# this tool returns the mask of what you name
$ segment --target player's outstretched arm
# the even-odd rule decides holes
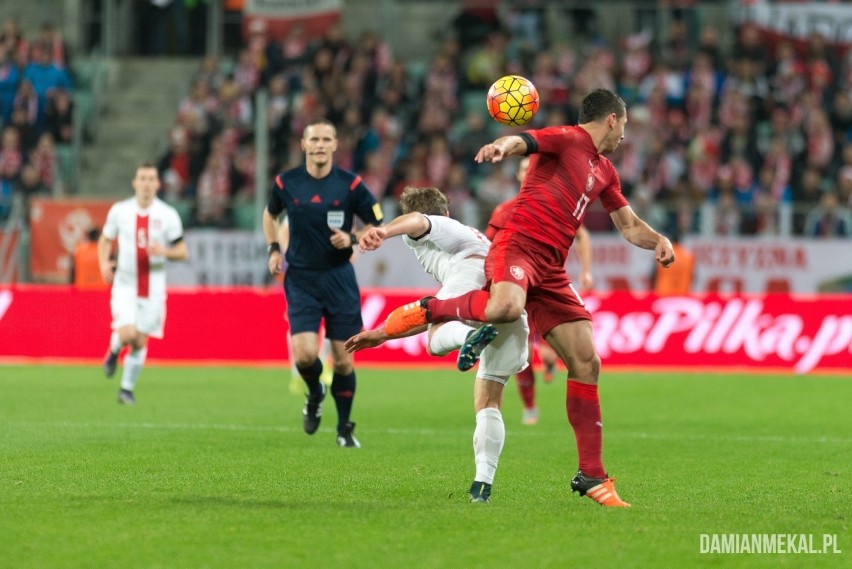
[[[516,155],[524,155],[527,151],[527,145],[525,140],[521,137],[517,135],[511,135],[498,138],[494,142],[487,144],[480,149],[474,159],[478,164],[486,161],[496,163],[509,156]]]
[[[344,347],[348,352],[353,353],[364,349],[376,347],[391,339],[401,338],[415,335],[426,331],[428,326],[422,325],[403,334],[393,335],[388,335],[383,326],[373,330],[368,330],[360,332],[350,338],[344,343]]]
[[[655,251],[655,257],[658,263],[665,268],[671,265],[675,260],[674,252],[671,243],[668,238],[657,232],[635,214],[630,206],[625,206],[611,213],[612,220],[624,238],[631,243],[641,248]]]
[[[397,217],[386,225],[381,227],[372,227],[365,232],[361,237],[359,244],[360,248],[365,251],[374,250],[381,246],[384,240],[393,237],[401,235],[407,235],[413,238],[418,237],[428,232],[431,227],[429,220],[422,214],[418,212],[413,212]]]

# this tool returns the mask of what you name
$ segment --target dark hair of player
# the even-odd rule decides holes
[[[400,205],[403,213],[419,212],[426,215],[445,215],[448,211],[449,200],[445,194],[435,187],[420,187],[406,186],[403,191],[400,198]]]
[[[583,98],[581,105],[578,124],[600,121],[613,113],[620,119],[626,112],[626,105],[623,99],[610,90],[601,88],[592,91]]]

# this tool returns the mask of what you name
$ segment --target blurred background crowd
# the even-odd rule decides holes
[[[615,40],[600,34],[597,11],[578,10],[571,38],[554,37],[539,2],[514,2],[500,9],[487,3],[459,9],[451,27],[420,60],[397,58],[391,45],[375,30],[348,37],[339,22],[313,38],[298,24],[278,38],[259,19],[246,28],[229,55],[202,57],[163,139],[158,159],[165,199],[179,208],[188,226],[255,228],[258,134],[267,137],[269,175],[301,163],[299,138],[309,120],[323,116],[338,124],[337,164],[360,174],[391,216],[401,189],[407,184],[438,186],[451,197],[451,215],[482,229],[494,207],[517,193],[516,162],[479,165],[472,161],[478,147],[509,130],[488,118],[484,96],[492,81],[508,72],[528,77],[537,86],[542,106],[530,127],[576,123],[578,102],[593,87],[616,90],[627,101],[629,122],[624,142],[612,157],[633,208],[652,224],[672,234],[850,236],[852,228],[852,52],[829,44],[816,32],[805,42],[769,41],[755,25],[740,25],[727,43],[717,27],[701,23],[691,10],[670,9],[665,28],[652,33],[650,26]],[[0,163],[5,204],[12,192],[36,193],[57,190],[50,161],[56,145],[69,144],[72,85],[64,43],[49,23],[36,37],[26,38],[8,17],[0,41],[0,101],[3,127]],[[611,231],[609,219],[601,209],[592,209],[585,222],[592,231]],[[193,52],[191,37],[182,49]],[[259,134],[258,115],[265,121]]]

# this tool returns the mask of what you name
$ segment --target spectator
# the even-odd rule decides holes
[[[15,63],[10,57],[2,42],[0,42],[0,124],[5,124],[10,121],[20,78],[20,74]]]
[[[822,173],[819,169],[808,166],[803,171],[797,184],[793,185],[793,198],[795,206],[793,220],[794,232],[801,235],[805,231],[806,217],[807,209],[818,202],[823,192],[829,190],[828,184]]]
[[[97,228],[91,228],[86,234],[85,239],[79,242],[74,249],[71,281],[78,290],[106,290],[110,287],[102,278],[98,254],[98,242],[101,231]]]
[[[181,55],[187,54],[189,50],[189,37],[186,13],[186,6],[184,0],[148,0],[142,8],[143,14],[144,28],[147,33],[143,35],[146,41],[143,50],[146,55],[163,55],[167,53],[175,53]],[[167,33],[172,26],[175,33],[175,42],[174,49],[169,49]]]
[[[52,60],[52,54],[50,46],[40,45],[34,50],[33,61],[24,68],[23,76],[30,81],[34,90],[38,97],[38,125],[41,127],[49,95],[56,89],[62,88],[68,90],[72,88],[71,78],[66,69],[58,67]]]
[[[45,116],[45,129],[52,134],[54,139],[57,144],[71,144],[73,136],[73,114],[74,104],[69,92],[64,89],[57,89],[48,100],[48,104]]]
[[[54,140],[52,134],[48,132],[44,132],[39,137],[36,147],[29,155],[29,162],[36,168],[40,180],[49,187],[53,187],[54,181],[54,171],[56,164],[56,152]]]
[[[821,196],[818,205],[807,214],[804,232],[805,236],[826,238],[837,237],[848,237],[852,235],[852,214],[848,208],[840,205],[837,194],[833,191],[824,191]]]
[[[169,147],[165,153],[160,159],[157,165],[160,176],[163,181],[163,188],[165,200],[170,203],[186,198],[194,193],[193,182],[197,177],[201,169],[200,157],[190,152],[189,139],[186,129],[175,125],[169,133]]]
[[[0,179],[12,182],[17,180],[24,162],[24,155],[21,148],[20,141],[20,136],[16,128],[12,126],[6,126],[0,133]]]
[[[32,164],[26,163],[21,169],[20,176],[16,183],[12,185],[13,191],[23,199],[24,221],[29,222],[31,203],[32,199],[40,197],[44,198],[52,196],[52,190],[40,178],[37,170]]]
[[[29,46],[21,30],[17,18],[13,17],[6,17],[3,22],[0,34],[0,51],[5,51],[16,65],[21,66],[25,64],[29,56]]]
[[[25,156],[34,149],[38,141],[39,132],[33,123],[28,122],[26,110],[22,108],[17,108],[13,110],[10,125],[17,130],[20,140],[20,147]]]
[[[60,69],[71,70],[72,66],[70,62],[70,56],[68,47],[62,36],[61,32],[56,28],[52,22],[46,21],[42,23],[39,31],[39,35],[34,47],[40,49],[48,51],[50,55],[50,60],[53,65]]]
[[[27,124],[33,127],[38,127],[38,121],[41,111],[42,103],[30,80],[25,78],[19,83],[18,88],[13,101],[13,113],[18,110],[22,111],[25,120]]]

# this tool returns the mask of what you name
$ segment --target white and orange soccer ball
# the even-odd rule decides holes
[[[516,75],[507,75],[494,82],[487,93],[487,109],[492,118],[502,124],[509,126],[519,126],[524,125],[531,121],[539,108],[539,96],[533,83],[524,77]]]

